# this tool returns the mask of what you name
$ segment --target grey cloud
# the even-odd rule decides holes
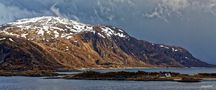
[[[57,9],[56,6],[57,3],[56,3],[52,6],[51,6],[50,10],[52,11],[54,15],[59,17],[63,17],[60,12],[58,7]]]
[[[216,16],[216,0],[152,0],[152,2],[156,4],[156,6],[152,8],[152,10],[148,12],[145,12],[144,15],[146,18],[157,18],[161,19],[165,21],[167,21],[169,17],[176,16],[177,18],[183,16],[183,14],[187,14],[194,11],[195,12],[199,12],[211,14],[215,16]]]
[[[29,11],[25,9],[20,9],[19,7],[13,6],[7,6],[1,3],[0,4],[0,13],[1,11],[0,17],[1,21],[0,19],[0,24],[3,24],[8,22],[13,21],[17,19],[29,17],[39,16],[43,14],[44,15],[49,15],[49,13],[45,11],[41,11],[40,13],[32,11]]]

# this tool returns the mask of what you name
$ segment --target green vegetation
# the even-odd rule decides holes
[[[216,78],[216,73],[199,73],[197,76],[197,77],[204,78]]]
[[[113,72],[101,73],[93,71],[86,71],[88,72],[79,73],[81,74],[71,75],[67,75],[64,77],[62,78],[67,79],[76,79],[93,80],[125,80],[142,81],[181,81],[179,80],[184,81],[191,81],[191,82],[200,80],[202,80],[196,77],[185,74],[176,73],[172,72],[145,72],[141,71],[135,72]]]

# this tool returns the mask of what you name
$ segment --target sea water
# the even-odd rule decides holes
[[[0,90],[216,90],[216,81],[204,81],[196,83],[186,83],[167,81],[118,81],[98,80],[76,80],[56,79],[44,79],[44,77],[20,77],[14,76],[16,77],[0,77]],[[201,73],[199,72],[206,73],[212,73],[216,72],[216,68],[171,68],[167,69],[163,68],[155,68],[151,69],[130,69],[102,70],[97,70],[101,72],[116,71],[122,71],[120,70],[129,71],[146,71],[150,72],[167,71],[185,73],[190,74]]]

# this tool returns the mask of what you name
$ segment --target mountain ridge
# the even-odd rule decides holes
[[[38,48],[42,48],[44,53],[46,53],[56,65],[52,65],[53,69],[58,68],[106,68],[137,67],[186,67],[200,67],[211,66],[211,65],[201,61],[192,56],[186,49],[180,47],[158,44],[151,43],[147,41],[141,40],[137,40],[136,38],[132,37],[121,29],[112,26],[94,25],[85,24],[77,22],[78,21],[69,20],[65,18],[49,16],[42,17],[38,17],[26,19],[22,19],[14,22],[3,25],[0,28],[1,29],[0,34],[0,47],[11,47],[3,42],[5,37],[12,37],[16,39],[21,38],[21,41],[28,43],[34,43]],[[12,62],[5,62],[9,57],[18,58],[16,57],[22,58],[22,56],[15,57],[10,55],[5,59],[1,62],[6,66]],[[30,51],[32,58],[29,63],[34,66],[33,62],[37,61],[43,61],[43,58],[39,59],[33,60],[34,52],[32,54]],[[47,63],[41,63],[45,65],[41,67],[46,67],[46,64]],[[48,57],[45,57],[44,61],[50,61],[46,59]],[[7,39],[6,42],[14,39]],[[21,64],[26,63],[24,60]],[[30,52],[25,50],[22,52]],[[38,63],[39,67],[41,62],[40,62]],[[29,48],[29,45],[25,46]],[[2,54],[4,56],[4,50]]]

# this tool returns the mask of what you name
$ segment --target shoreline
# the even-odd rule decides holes
[[[124,68],[83,68],[75,69],[69,70],[71,69],[64,69],[67,71],[71,71],[75,70],[76,72],[76,70],[80,71],[93,70],[123,70],[126,69],[124,70],[129,69],[169,69],[170,68],[170,69],[174,68],[178,69],[179,68],[179,69],[184,68],[210,68],[212,67],[126,67]]]

